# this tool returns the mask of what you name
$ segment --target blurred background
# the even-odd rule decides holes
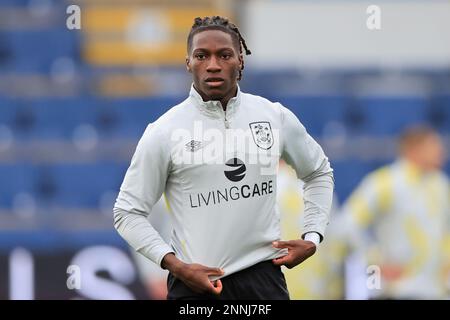
[[[336,190],[332,220],[341,215],[340,208],[367,174],[397,159],[397,141],[399,134],[412,125],[427,124],[441,136],[444,154],[448,155],[450,137],[450,0],[380,0],[368,2],[363,0],[279,1],[161,0],[0,0],[0,299],[136,299],[161,298],[166,275],[139,261],[113,228],[112,207],[135,147],[147,124],[155,120],[169,108],[185,99],[191,83],[190,75],[185,71],[186,39],[195,16],[225,15],[238,25],[252,53],[246,60],[241,89],[282,103],[297,115],[313,137],[321,143],[335,170]],[[324,244],[321,255],[287,278],[293,298],[320,299],[364,298],[354,280],[362,275],[351,271],[347,264],[349,257],[336,241],[334,246]],[[281,207],[299,229],[302,204],[296,193],[301,188],[287,176],[279,181]],[[366,10],[373,3],[381,9],[381,30],[370,30],[366,24],[371,15]],[[71,5],[77,5],[80,10],[80,29],[72,28],[77,12]],[[442,172],[450,173],[450,163],[445,159]],[[73,277],[81,274],[81,286]],[[286,230],[294,235],[301,231]],[[442,209],[448,218],[450,211]]]

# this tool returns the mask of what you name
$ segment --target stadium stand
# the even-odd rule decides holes
[[[15,196],[26,193],[35,199],[38,213],[50,211],[57,215],[69,209],[73,220],[77,219],[76,213],[89,209],[100,214],[100,203],[105,192],[117,192],[137,141],[149,123],[155,120],[169,107],[182,101],[189,85],[183,65],[186,31],[195,15],[206,15],[214,11],[214,1],[198,1],[199,6],[190,9],[170,6],[157,7],[158,19],[166,23],[164,31],[167,37],[161,40],[157,48],[146,46],[145,40],[155,35],[154,25],[145,26],[142,38],[129,38],[129,29],[145,20],[142,15],[150,7],[141,7],[135,2],[133,6],[124,7],[125,1],[117,1],[117,6],[102,6],[101,1],[83,2],[86,12],[83,31],[68,31],[63,24],[65,17],[64,3],[50,2],[52,9],[40,16],[33,13],[28,0],[2,0],[0,6],[0,84],[0,141],[0,215],[14,211]],[[405,126],[420,122],[430,123],[444,134],[447,140],[450,129],[450,94],[446,91],[449,81],[448,71],[435,72],[404,70],[405,79],[410,73],[436,88],[431,94],[387,95],[363,95],[351,85],[370,75],[374,79],[384,74],[382,70],[366,70],[323,73],[317,78],[295,70],[257,70],[246,68],[241,87],[243,91],[260,94],[286,105],[298,116],[313,136],[327,144],[336,137],[330,127],[341,128],[335,132],[344,136],[346,154],[329,152],[336,176],[336,192],[341,203],[365,174],[392,159],[394,154],[386,154],[384,148],[352,143],[359,138],[382,139],[391,141]],[[11,18],[6,19],[6,12],[28,18],[30,26],[21,26]],[[144,85],[136,79],[136,67],[142,67],[140,77],[157,79]],[[126,90],[102,90],[102,84],[124,86]],[[79,147],[78,138],[93,143]],[[71,150],[72,159],[68,162],[64,150]],[[67,72],[67,83],[57,75]],[[383,155],[372,159],[370,155],[378,152]],[[49,153],[47,157],[39,153],[40,148]],[[116,238],[115,231],[111,228],[110,236]],[[52,148],[52,143],[65,148]]]

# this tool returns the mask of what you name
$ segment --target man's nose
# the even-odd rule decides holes
[[[212,56],[210,59],[206,69],[208,72],[212,72],[216,73],[221,71],[221,67],[219,63],[218,64],[218,59],[216,57]]]

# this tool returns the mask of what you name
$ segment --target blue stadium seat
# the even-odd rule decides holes
[[[29,164],[21,163],[17,163],[15,164],[0,164],[0,207],[5,208],[11,208],[13,203],[14,198],[17,194],[22,193],[34,194],[34,186],[35,170],[33,166]]]
[[[141,99],[124,99],[116,100],[111,103],[112,112],[117,116],[118,122],[116,134],[125,137],[140,137],[149,123],[153,122],[158,119],[161,115],[172,107],[180,103],[183,99],[175,98],[169,98],[159,97],[161,98]]]
[[[0,6],[15,7],[25,7],[29,4],[30,0],[3,0],[1,1],[0,2]]]
[[[17,108],[15,101],[12,99],[0,96],[0,125],[5,125],[9,127],[12,127],[14,121],[15,115]]]
[[[97,131],[100,138],[136,138],[140,137],[149,123],[154,121],[167,110],[181,101],[180,99],[168,98],[134,99],[120,99],[116,100],[106,99],[84,98],[42,98],[31,100],[23,100],[14,104],[3,102],[0,98],[0,104],[6,104],[5,112],[0,115],[0,123],[5,123],[14,129],[15,136],[19,139],[60,139],[71,140],[77,127],[84,124],[92,125]]]
[[[70,57],[78,61],[80,56],[79,47],[79,36],[77,32],[73,32],[62,26],[56,29],[49,29],[36,31],[24,30],[16,30],[3,33],[3,40],[13,58],[12,62],[12,71],[19,73],[23,72],[28,73],[32,72],[49,73],[52,64],[57,58],[64,57]]]
[[[24,164],[0,165],[0,208],[12,208],[14,197],[20,193],[27,193],[34,197],[38,206],[45,209],[46,206],[68,208],[83,208],[98,209],[102,195],[109,191],[118,192],[121,183],[122,183],[128,164],[107,163],[80,164],[58,164],[34,166],[29,164]]]
[[[342,96],[302,96],[300,97],[284,97],[280,99],[281,103],[295,114],[303,124],[311,135],[316,136],[322,136],[325,127],[331,122],[344,123],[344,112],[346,104],[346,97]]]
[[[365,133],[373,135],[397,135],[402,132],[405,128],[413,124],[423,123],[427,121],[426,111],[427,105],[427,101],[425,98],[415,97],[369,97],[365,98],[361,98],[358,102],[366,119],[364,126]]]
[[[447,176],[450,176],[450,163],[448,160],[447,163],[445,167],[444,168],[445,174],[446,172]]]
[[[427,118],[431,125],[432,126],[443,134],[448,134],[450,131],[450,95],[439,95],[431,98],[429,103],[429,107],[427,109]]]
[[[32,124],[30,129],[21,131],[19,126],[15,125],[15,134],[20,139],[71,139],[74,131],[79,125],[85,123],[95,125],[95,113],[94,107],[89,100],[73,98],[50,98],[48,99],[37,99],[20,105],[16,110],[16,115],[22,113],[29,113],[28,117],[32,118]]]
[[[52,173],[56,189],[55,196],[53,200],[53,204],[60,207],[83,208],[98,208],[100,199],[103,193],[109,191],[116,191],[118,192],[128,166],[124,164],[108,163],[96,163],[92,164],[76,164],[72,165],[66,164],[60,164],[52,166]]]
[[[280,95],[283,96],[288,92],[295,92],[298,87],[298,81],[301,80],[301,74],[294,68],[286,68],[275,71],[271,70],[251,69],[244,71],[243,79],[241,81],[241,89],[245,92],[263,96],[275,102]]]

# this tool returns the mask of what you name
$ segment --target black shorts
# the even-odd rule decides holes
[[[275,266],[271,261],[265,261],[225,277],[221,279],[223,287],[222,291],[220,295],[209,294],[199,294],[193,291],[180,280],[169,273],[167,281],[168,291],[168,300],[289,300],[289,295],[284,275],[279,266]]]

